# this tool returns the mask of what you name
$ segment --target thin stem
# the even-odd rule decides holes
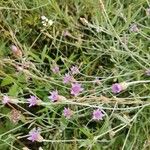
[[[141,83],[150,83],[150,80],[142,80],[138,81],[135,81],[127,83],[128,85],[128,86]]]

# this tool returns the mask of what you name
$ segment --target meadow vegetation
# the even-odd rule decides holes
[[[0,3],[0,105],[0,150],[87,150],[150,150],[150,121],[149,117],[150,111],[150,2],[146,0],[46,0],[1,0]]]

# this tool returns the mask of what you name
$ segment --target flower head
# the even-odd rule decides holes
[[[57,65],[55,65],[51,67],[52,72],[56,74],[59,73],[59,66]]]
[[[47,17],[43,15],[42,17],[41,15],[41,19],[44,20],[48,21]]]
[[[11,100],[8,96],[3,96],[2,102],[4,105],[9,103]]]
[[[130,27],[130,31],[133,32],[139,32],[139,28],[138,28],[137,24],[132,24]]]
[[[17,57],[22,57],[22,52],[17,46],[13,45],[11,45],[10,48],[11,49],[14,56]]]
[[[150,8],[147,8],[146,11],[147,16],[150,16]]]
[[[79,72],[79,68],[76,66],[72,66],[71,68],[71,72],[74,76],[74,74],[78,74]]]
[[[30,98],[26,100],[29,102],[29,107],[31,107],[37,105],[38,103],[37,97],[33,96],[30,95]]]
[[[112,85],[112,92],[118,94],[116,93],[120,93],[123,89],[122,85],[120,83],[116,83]]]
[[[101,85],[101,83],[100,79],[96,77],[94,81],[93,82],[99,85],[100,83]]]
[[[40,134],[40,129],[38,128],[39,129],[34,128],[29,132],[28,137],[27,139],[33,142],[35,141],[40,142],[44,141],[43,140],[43,138]]]
[[[73,83],[71,89],[71,94],[75,96],[77,96],[82,90],[83,92],[83,87],[82,89],[81,84],[75,83]]]
[[[72,115],[72,110],[71,112],[70,108],[64,108],[63,113],[63,114],[66,118],[70,119]]]
[[[148,70],[146,70],[145,73],[147,76],[150,76],[150,69]]]
[[[63,78],[63,83],[66,84],[72,81],[73,77],[68,73],[69,74],[65,74],[65,76]]]
[[[50,21],[46,16],[41,16],[41,18],[43,26],[50,26],[54,23],[51,19]]]
[[[56,90],[49,93],[51,94],[48,98],[53,102],[55,102],[59,100],[59,98],[58,91]]]
[[[11,45],[10,47],[12,51],[12,52],[16,53],[18,51],[18,47],[14,46],[16,45]]]
[[[98,120],[103,120],[103,116],[105,116],[100,109],[97,109],[93,111],[93,115],[92,119],[95,120],[100,121]]]
[[[10,113],[10,117],[9,117],[11,121],[15,124],[19,123],[18,122],[21,118],[21,111],[15,110],[17,109],[12,109],[12,111]]]
[[[48,25],[51,26],[52,26],[54,22],[52,20],[48,20]]]

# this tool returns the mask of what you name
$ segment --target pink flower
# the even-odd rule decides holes
[[[30,132],[29,131],[28,138],[27,139],[33,142],[35,141],[40,142],[42,142],[43,138],[40,134],[40,129],[33,128]]]
[[[70,108],[64,108],[63,113],[63,114],[66,118],[70,119],[72,115],[72,110],[71,112]]]
[[[55,65],[51,67],[52,72],[56,74],[57,73],[59,73],[59,66],[57,65]]]
[[[123,86],[121,84],[117,83],[116,83],[112,85],[112,92],[118,94],[116,93],[120,93],[123,89]]]
[[[30,98],[26,100],[29,102],[29,107],[30,107],[34,106],[38,104],[38,101],[36,97],[35,96],[31,96],[30,94]]]
[[[18,52],[18,48],[14,45],[11,45],[10,47],[13,53],[14,51],[14,53]]]
[[[145,71],[145,72],[147,76],[150,76],[150,69],[148,70]]]
[[[72,66],[71,68],[71,72],[74,76],[74,74],[78,74],[79,72],[79,68],[76,66]]]
[[[71,89],[71,94],[75,96],[77,96],[82,90],[83,92],[83,88],[81,88],[81,84],[75,83],[73,83]]]
[[[11,101],[9,97],[7,96],[3,96],[2,102],[4,105],[9,103]]]
[[[93,111],[93,115],[92,119],[95,120],[100,121],[98,120],[103,120],[103,116],[105,116],[100,109],[97,109]]]
[[[51,96],[47,97],[53,102],[55,102],[59,100],[59,98],[58,91],[57,90],[50,92]]]
[[[137,24],[132,24],[130,27],[130,31],[133,32],[139,32],[139,28],[138,28]]]
[[[66,74],[65,75],[63,78],[63,83],[66,84],[72,81],[73,77],[70,75],[68,74],[70,73]]]
[[[11,45],[10,48],[12,50],[12,54],[13,53],[15,57],[22,57],[22,52],[17,46],[13,45]]]

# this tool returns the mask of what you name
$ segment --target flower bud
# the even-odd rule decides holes
[[[14,56],[20,58],[22,57],[22,53],[20,49],[16,46],[15,45],[11,45],[11,47],[10,47]]]
[[[150,8],[147,8],[146,11],[147,16],[150,16]]]
[[[11,109],[13,110],[10,112],[10,117],[9,117],[11,121],[15,124],[19,123],[18,122],[21,118],[21,112],[15,109]]]

